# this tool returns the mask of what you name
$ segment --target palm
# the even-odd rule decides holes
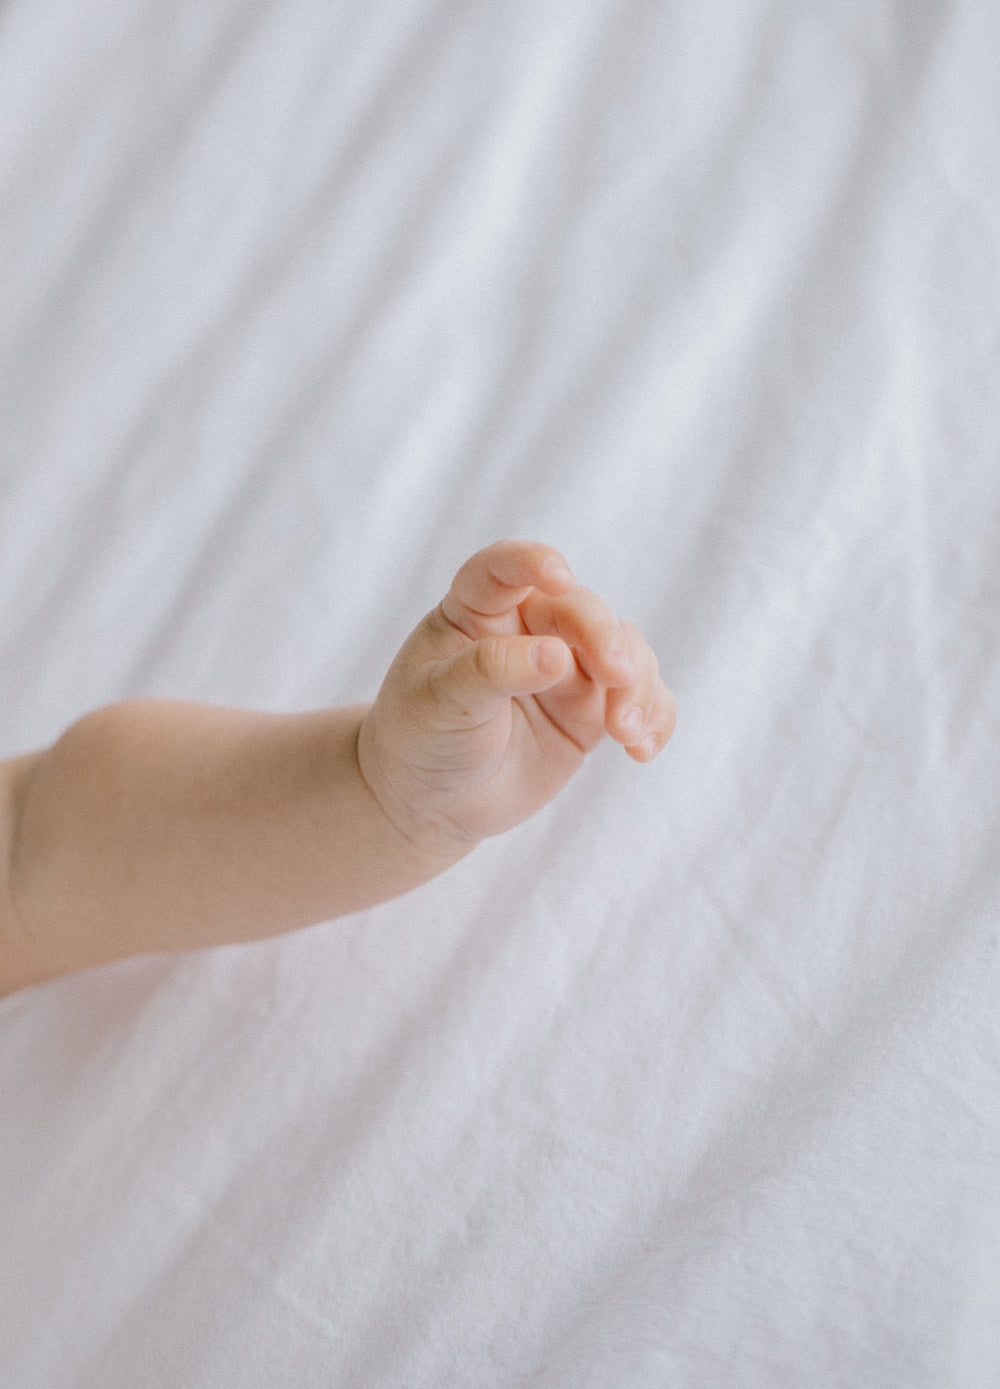
[[[488,718],[472,727],[449,728],[449,738],[441,749],[441,765],[450,773],[442,778],[456,812],[461,804],[463,822],[476,824],[476,838],[500,833],[524,820],[550,801],[580,767],[585,756],[604,736],[606,689],[588,676],[575,658],[564,678],[544,692],[512,696]],[[499,617],[483,617],[454,632],[453,650],[490,636],[543,636],[553,634],[555,617],[550,600],[535,594],[530,601]]]
[[[603,733],[603,693],[576,665],[560,684],[540,694],[517,695],[499,701],[486,717],[464,718],[441,700],[412,700],[408,670],[432,687],[436,672],[469,646],[487,636],[535,635],[521,610],[466,623],[464,630],[447,621],[440,609],[422,623],[407,642],[379,697],[400,709],[411,704],[422,713],[407,770],[413,784],[406,797],[419,800],[429,813],[444,818],[458,833],[475,840],[504,832],[543,807],[575,773],[587,752]]]

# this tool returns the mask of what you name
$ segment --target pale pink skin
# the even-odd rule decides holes
[[[0,764],[0,993],[126,956],[255,940],[371,906],[426,882],[469,852],[480,839],[512,828],[550,801],[607,733],[641,763],[654,757],[674,731],[674,703],[642,634],[576,581],[558,552],[536,542],[502,541],[475,555],[460,569],[447,596],[403,644],[374,703],[282,716],[164,701],[131,701],[95,711],[75,723],[51,748]]]
[[[553,548],[536,542],[501,541],[474,555],[457,573],[449,593],[404,644],[361,728],[359,747],[362,772],[385,809],[409,838],[440,848],[455,839],[461,844],[504,832],[529,817],[553,798],[607,733],[638,762],[650,762],[672,736],[676,716],[673,696],[660,679],[656,659],[638,628],[618,618],[604,601],[576,582],[563,557]]]

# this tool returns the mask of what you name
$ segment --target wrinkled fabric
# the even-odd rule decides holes
[[[88,707],[141,694],[291,709],[372,697],[398,645],[474,550],[505,534],[543,538],[651,638],[681,711],[673,744],[647,769],[605,745],[552,807],[417,892],[372,911],[257,946],[127,962],[27,991],[0,1002],[0,1384],[18,1389],[217,1389],[221,1386],[540,1389],[776,1388],[985,1389],[1000,1382],[1000,252],[1000,13],[974,0],[913,6],[840,0],[814,7],[637,0],[333,3],[10,0],[0,18],[0,751],[8,756],[48,742]]]

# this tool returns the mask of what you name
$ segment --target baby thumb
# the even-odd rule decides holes
[[[543,692],[555,684],[569,672],[573,658],[569,647],[558,638],[522,636],[492,636],[472,642],[438,668],[434,682],[435,695],[460,711],[463,717],[487,719],[509,698]]]

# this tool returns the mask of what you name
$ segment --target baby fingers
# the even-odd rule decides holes
[[[585,587],[576,585],[569,593],[551,598],[534,591],[522,605],[522,614],[526,625],[532,633],[558,636],[574,651],[581,668],[589,679],[608,688],[628,685],[637,675],[632,634],[607,603]]]
[[[512,635],[488,637],[468,643],[455,655],[434,665],[429,678],[431,693],[445,718],[465,727],[475,726],[494,716],[509,698],[535,694],[549,689],[573,669],[573,652],[559,639]]]
[[[512,614],[533,589],[554,595],[564,593],[574,584],[573,576],[562,556],[553,547],[534,541],[502,540],[474,555],[461,567],[441,605],[445,617],[455,626],[472,636],[482,635],[484,626],[489,630],[490,620]]]
[[[655,757],[672,735],[676,722],[676,704],[672,694],[660,678],[656,660],[640,632],[629,623],[623,624],[636,677],[629,685],[609,691],[606,712],[606,727],[610,735],[624,746],[634,761],[645,762]]]

